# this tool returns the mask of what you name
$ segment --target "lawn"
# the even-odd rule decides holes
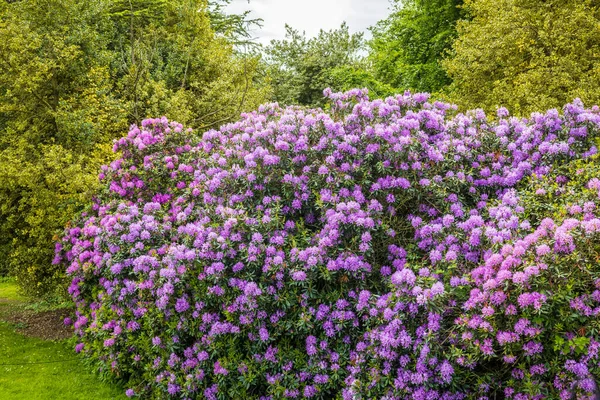
[[[114,399],[126,399],[121,388],[100,381],[97,376],[90,372],[76,355],[67,340],[44,340],[20,332],[36,332],[24,323],[15,323],[19,313],[27,313],[28,320],[38,324],[40,312],[36,311],[35,304],[19,294],[16,285],[9,281],[0,281],[0,400],[29,400]],[[46,305],[46,315],[56,315],[49,312]]]

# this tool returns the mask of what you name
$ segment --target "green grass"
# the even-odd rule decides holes
[[[15,327],[0,320],[0,400],[53,400],[124,399],[123,389],[107,383],[101,382],[97,376],[90,372],[76,355],[67,341],[49,341],[28,337],[15,332]],[[26,305],[24,297],[20,296],[14,283],[5,280],[0,282],[0,311],[7,311],[9,307],[22,307]]]
[[[13,301],[26,301],[27,299],[19,293],[18,288],[14,281],[4,278],[0,279],[0,299],[3,299]]]

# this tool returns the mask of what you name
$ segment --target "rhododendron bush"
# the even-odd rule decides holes
[[[345,399],[589,398],[596,389],[595,379],[600,373],[600,209],[600,170],[594,156],[600,129],[600,109],[586,109],[579,101],[526,119],[511,118],[503,108],[492,119],[479,110],[459,115],[451,104],[428,102],[428,95],[409,93],[371,102],[364,91],[356,90],[341,95],[327,91],[329,112],[268,104],[217,131],[193,132],[163,118],[146,120],[114,145],[121,158],[104,168],[100,176],[104,188],[88,211],[75,220],[57,249],[56,263],[64,263],[73,281],[69,289],[78,308],[74,326],[78,351],[99,362],[102,370],[127,382],[127,395],[153,398],[262,399],[298,398]]]

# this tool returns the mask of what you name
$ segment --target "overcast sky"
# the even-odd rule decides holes
[[[267,44],[273,39],[284,39],[286,23],[301,31],[305,31],[308,37],[316,36],[320,29],[329,30],[338,28],[345,20],[352,32],[365,31],[370,26],[387,16],[389,12],[390,0],[249,0],[233,0],[228,9],[232,12],[237,13],[247,10],[252,10],[252,17],[264,19],[264,25],[262,29],[253,31],[261,43]]]

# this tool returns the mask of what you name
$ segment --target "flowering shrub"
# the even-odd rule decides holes
[[[122,155],[99,175],[105,187],[89,210],[76,219],[57,248],[56,263],[63,263],[73,280],[69,290],[78,307],[74,327],[79,343],[75,349],[98,361],[103,370],[128,382],[127,396],[220,399],[243,398],[388,399],[541,398],[588,398],[595,390],[594,377],[600,375],[600,268],[599,169],[593,161],[600,124],[599,108],[586,109],[578,102],[525,119],[510,118],[504,108],[492,123],[481,110],[456,115],[453,105],[427,102],[427,94],[406,94],[370,102],[365,92],[356,90],[343,94],[327,93],[331,113],[270,104],[220,129],[197,134],[164,119],[146,120],[114,145]],[[564,175],[579,162],[571,180]]]

